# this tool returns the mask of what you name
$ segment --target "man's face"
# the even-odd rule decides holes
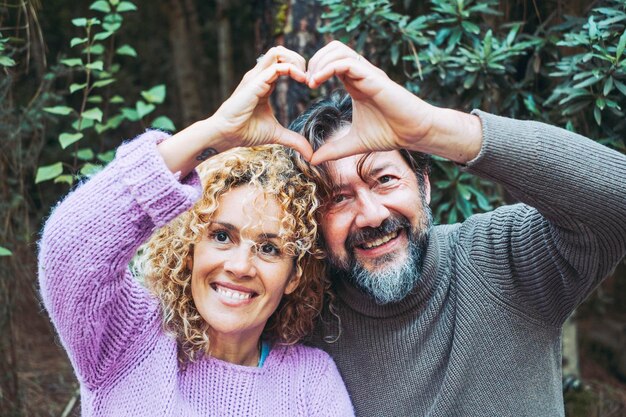
[[[365,159],[359,176],[358,165],[365,155],[357,155],[328,163],[329,173],[336,189],[324,214],[321,225],[332,266],[349,274],[358,285],[381,303],[396,301],[412,289],[419,274],[417,257],[421,258],[431,221],[427,204],[430,198],[430,187],[427,179],[422,193],[415,174],[397,151],[385,152],[374,152]],[[344,130],[331,137],[329,141],[344,135]],[[408,282],[400,283],[401,279]]]

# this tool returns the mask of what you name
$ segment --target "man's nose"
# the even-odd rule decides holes
[[[369,227],[377,227],[381,225],[383,221],[389,217],[390,213],[387,208],[375,194],[370,191],[364,191],[358,195],[358,212],[355,219],[355,225],[360,228]]]
[[[254,263],[254,255],[250,245],[243,243],[229,251],[228,258],[224,263],[224,270],[232,274],[237,278],[253,277],[256,273],[256,269]]]

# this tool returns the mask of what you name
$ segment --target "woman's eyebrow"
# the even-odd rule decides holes
[[[231,231],[236,231],[237,229],[237,227],[230,223],[217,221],[212,221],[213,224],[217,224]]]
[[[267,240],[279,238],[279,235],[275,233],[262,233],[258,235],[258,238]]]

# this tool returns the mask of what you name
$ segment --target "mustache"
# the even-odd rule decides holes
[[[345,246],[348,250],[353,248],[356,246],[364,244],[365,242],[375,240],[403,228],[410,228],[411,226],[410,221],[405,216],[395,215],[386,219],[385,219],[381,225],[375,228],[371,227],[366,227],[353,232],[348,235]]]

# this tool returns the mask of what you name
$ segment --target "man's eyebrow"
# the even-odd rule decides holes
[[[380,172],[384,171],[390,168],[396,167],[392,164],[387,162],[388,163],[383,163],[383,164],[374,168],[363,169],[363,173],[364,177],[373,177],[377,176]]]

